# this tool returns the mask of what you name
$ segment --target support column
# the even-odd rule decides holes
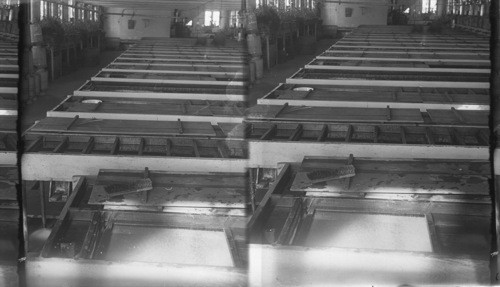
[[[446,12],[447,2],[447,0],[437,0],[437,2],[436,13],[438,17],[440,16],[444,16]]]
[[[220,16],[220,28],[223,29],[228,28],[230,25],[230,15],[231,11],[227,10],[222,10]]]
[[[246,10],[249,11],[253,11],[256,7],[256,0],[246,0]]]
[[[63,21],[68,21],[69,19],[68,6],[63,5],[62,13],[62,17]]]

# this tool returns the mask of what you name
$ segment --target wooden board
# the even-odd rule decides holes
[[[400,65],[392,63],[388,65],[384,63],[373,63],[373,65],[366,65],[360,64],[348,65],[354,63],[341,63],[337,66],[338,65],[333,65],[332,66],[330,62],[326,63],[316,63],[310,64],[305,66],[306,69],[310,69],[336,71],[364,71],[369,72],[373,71],[386,72],[390,71],[397,72],[434,73],[445,73],[478,74],[489,74],[491,69],[487,69],[459,68],[449,68],[427,67],[429,65],[424,64],[423,67],[412,67],[411,64],[409,68],[407,64],[400,64]]]
[[[166,59],[178,59],[180,56],[184,59],[194,59],[192,60],[201,59],[213,59],[236,60],[245,61],[246,57],[242,55],[235,55],[230,53],[224,54],[200,53],[171,53],[149,52],[140,52],[128,51],[120,55],[121,57],[134,58],[152,58],[159,59],[157,58]]]
[[[425,46],[415,47],[400,46],[388,45],[379,45],[375,46],[363,45],[357,46],[359,45],[344,45],[341,44],[332,46],[329,50],[395,50],[418,51],[422,50],[435,51],[489,51],[489,46],[483,47],[479,47],[459,46],[459,45],[452,47],[429,47]]]
[[[165,101],[143,100],[133,100],[119,99],[113,100],[104,98],[99,104],[95,103],[86,103],[68,98],[53,110],[47,112],[47,117],[73,117],[77,115],[81,118],[136,120],[161,121],[174,121],[178,120],[199,122],[206,121],[216,124],[219,122],[230,122],[239,123],[243,121],[243,112],[237,107],[227,105],[211,104],[208,102],[205,104],[190,104],[189,102],[175,103]]]
[[[394,158],[420,159],[424,158],[429,159],[456,159],[475,160],[479,159],[484,160],[489,159],[489,147],[485,146],[464,146],[442,145],[425,144],[419,145],[390,144],[384,143],[377,144],[371,143],[357,143],[325,142],[327,143],[309,142],[277,141],[276,142],[253,140],[248,140],[249,156],[248,167],[264,167],[275,168],[278,163],[283,162],[300,162],[306,156],[344,156],[347,154],[352,154],[356,157],[370,157],[383,159]]]
[[[120,83],[125,83],[154,84],[158,84],[191,85],[204,85],[208,86],[212,85],[217,86],[238,86],[243,87],[247,85],[247,82],[237,81],[227,81],[205,80],[200,79],[196,80],[192,79],[188,80],[184,79],[166,79],[168,80],[160,79],[151,79],[129,78],[112,78],[92,77],[90,81],[97,82]]]
[[[383,80],[360,80],[356,79],[352,80],[338,79],[311,79],[295,78],[291,77],[286,80],[286,84],[309,85],[340,85],[363,86],[392,87],[390,86],[409,87],[440,88],[462,88],[485,89],[489,89],[490,85],[486,82],[460,82],[438,81],[421,81]]]
[[[433,110],[429,109],[427,112],[433,122],[436,122],[444,124],[454,124],[459,125],[459,124],[482,125],[487,125],[489,118],[489,111],[459,110]]]
[[[215,136],[216,134],[211,124],[206,122],[182,122],[182,132],[179,131],[179,122],[145,121],[138,121],[86,119],[62,118],[45,118],[35,124],[30,130],[32,132],[55,132],[74,133],[105,134],[116,134],[121,135],[125,134],[134,135],[173,135],[196,136]]]
[[[374,87],[362,89],[354,87],[350,88],[341,86],[337,87],[333,86],[309,86],[315,90],[308,92],[298,91],[294,91],[292,85],[280,84],[278,87],[263,97],[257,100],[258,105],[283,105],[287,103],[292,106],[337,107],[349,107],[382,108],[389,106],[392,108],[417,108],[423,111],[430,109],[451,109],[452,107],[459,110],[465,109],[476,110],[489,110],[489,96],[487,90],[466,91],[462,90],[425,90],[419,89],[411,90],[397,89],[378,89]]]
[[[36,180],[47,181],[52,180],[71,181],[75,175],[97,175],[100,169],[120,169],[139,170],[148,167],[152,171],[158,170],[165,171],[175,171],[180,173],[197,172],[215,172],[242,173],[246,172],[247,164],[247,160],[243,159],[179,157],[145,156],[107,155],[99,154],[93,155],[75,154],[33,153],[24,153],[22,160],[22,168],[23,180]]]
[[[418,109],[391,109],[389,119],[387,109],[365,108],[346,108],[324,107],[287,107],[283,110],[283,106],[276,106],[272,105],[268,106],[258,105],[247,110],[247,119],[268,119],[296,121],[341,122],[400,122],[423,123],[424,121],[420,112]]]
[[[472,48],[470,49],[478,48],[483,49],[489,47],[489,43],[466,43],[457,41],[450,43],[445,43],[422,41],[399,41],[401,42],[393,41],[378,41],[366,40],[361,42],[357,41],[353,41],[346,39],[341,39],[332,46],[332,48],[339,46],[352,46],[356,47],[360,46],[365,47],[370,47],[374,46],[376,47],[389,45],[393,47],[416,48],[424,47],[427,48]]]
[[[433,73],[429,71],[425,73],[410,71],[393,71],[389,70],[385,71],[355,70],[351,70],[348,68],[343,70],[321,69],[301,69],[286,81],[292,80],[297,80],[302,79],[306,81],[308,80],[313,82],[318,81],[373,81],[374,83],[381,82],[392,82],[396,83],[409,82],[422,82],[426,83],[441,82],[457,82],[457,87],[461,87],[460,84],[467,83],[471,84],[470,88],[474,88],[473,84],[489,84],[489,73],[475,73]]]
[[[124,66],[127,67],[136,67],[149,68],[171,70],[189,69],[194,70],[204,70],[211,71],[209,70],[224,71],[229,71],[233,72],[246,71],[248,70],[248,66],[235,64],[236,65],[220,65],[198,64],[195,63],[191,64],[181,63],[177,64],[161,63],[152,63],[130,62],[116,62],[116,61],[107,66],[110,68],[119,68]]]
[[[169,70],[149,69],[145,70],[141,69],[135,69],[113,68],[105,68],[101,69],[101,73],[107,73],[130,74],[156,74],[163,75],[161,74],[193,75],[208,75],[231,78],[242,78],[245,74],[242,72],[231,72],[209,71],[197,71]]]
[[[89,97],[112,98],[126,98],[135,99],[139,98],[146,99],[178,99],[205,100],[213,100],[238,101],[244,101],[246,97],[243,92],[239,94],[237,93],[220,94],[210,93],[180,93],[171,92],[173,93],[150,92],[140,92],[126,91],[116,88],[116,91],[107,91],[105,90],[101,91],[97,88],[93,90],[84,90],[82,89],[74,91],[74,96]]]
[[[244,61],[236,59],[223,59],[225,58],[217,59],[213,58],[213,59],[209,58],[205,59],[190,59],[175,57],[169,57],[171,58],[164,57],[160,58],[156,57],[136,57],[120,56],[114,61],[145,61],[164,62],[183,63],[187,62],[208,63],[213,63],[222,64],[226,63],[231,64],[244,63]]]
[[[328,51],[323,53],[315,58],[317,60],[344,61],[362,61],[367,63],[374,62],[414,62],[438,64],[449,63],[449,64],[458,63],[476,64],[477,65],[489,66],[488,59],[487,61],[488,54],[482,55],[472,54],[441,55],[436,53],[430,54],[421,53],[417,54],[406,54],[396,53],[392,54],[378,53],[374,53],[371,56],[371,52],[363,53],[356,55],[356,51],[342,53],[337,51]]]

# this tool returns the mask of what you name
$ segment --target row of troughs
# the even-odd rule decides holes
[[[155,285],[256,286],[386,284],[485,284],[490,282],[491,214],[488,116],[489,112],[489,39],[451,29],[441,34],[414,34],[410,26],[362,26],[345,36],[248,108],[245,100],[250,78],[245,46],[228,42],[225,47],[197,46],[194,39],[141,39],[23,133],[22,181],[23,219],[26,254],[26,279],[29,286],[61,286],[72,281],[77,286]],[[0,149],[5,165],[15,169],[16,131],[3,130],[3,144]],[[152,190],[138,191],[137,186],[151,180]]]

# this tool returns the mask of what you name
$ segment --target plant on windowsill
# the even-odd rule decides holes
[[[42,30],[43,40],[46,45],[53,47],[60,47],[65,37],[65,32],[63,26],[58,18],[52,17],[44,17],[40,22],[40,26]]]
[[[279,29],[280,25],[280,18],[277,10],[275,6],[269,5],[262,5],[255,9],[255,14],[257,19],[257,23],[259,30],[261,34],[268,35],[274,33]]]

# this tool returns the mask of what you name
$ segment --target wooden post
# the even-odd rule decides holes
[[[267,64],[267,68],[270,69],[271,67],[270,58],[271,60],[270,53],[270,38],[269,40],[270,36],[268,35],[267,34],[265,38],[266,44],[266,50]]]
[[[500,134],[500,5],[499,1],[491,1],[490,16],[492,41],[491,42],[491,53],[490,57],[491,61],[491,69],[492,69],[490,81],[491,81],[490,89],[491,93],[492,105],[491,110],[493,111],[494,117],[493,130],[496,136],[490,137],[492,143],[496,149],[495,153],[499,153],[498,144],[495,140]],[[500,169],[500,162],[494,162],[494,171],[496,184],[494,195],[496,234],[496,248],[492,251],[497,251],[500,244],[500,238],[499,234],[500,228]],[[497,253],[496,258],[496,264],[495,269],[491,272],[496,276],[492,276],[494,279],[492,283],[496,286],[500,281],[500,258]]]
[[[39,183],[40,203],[40,208],[42,224],[42,228],[46,228],[46,219],[45,200],[45,186],[43,181],[40,181]]]

